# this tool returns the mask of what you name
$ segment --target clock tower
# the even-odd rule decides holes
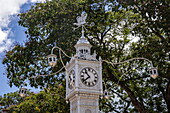
[[[99,111],[99,96],[103,94],[102,83],[102,63],[101,58],[97,59],[96,58],[96,53],[91,54],[91,49],[92,45],[89,42],[84,36],[84,31],[83,26],[85,22],[85,16],[88,16],[82,13],[81,17],[77,17],[78,20],[78,18],[82,21],[78,21],[78,23],[75,23],[82,27],[82,35],[75,46],[76,50],[76,53],[66,65],[66,99],[70,101],[70,113],[98,113]]]

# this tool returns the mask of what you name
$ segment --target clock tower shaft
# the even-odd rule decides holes
[[[84,94],[78,93],[80,94],[77,94],[71,98],[70,99],[70,111],[71,109],[70,113],[98,113],[99,109],[99,103],[98,98],[99,100],[99,95],[93,94]]]
[[[96,58],[96,54],[95,50],[93,54],[91,54],[91,49],[92,45],[89,42],[84,36],[84,24],[86,23],[85,20],[87,16],[87,14],[85,12],[80,15],[82,16],[77,17],[77,22],[79,23],[73,23],[79,27],[82,27],[82,35],[74,47],[76,48],[76,53],[67,64],[66,67],[66,99],[70,101],[70,113],[98,113],[99,111],[99,96],[103,94],[102,81],[102,61],[100,57],[99,56],[99,60],[97,59]]]

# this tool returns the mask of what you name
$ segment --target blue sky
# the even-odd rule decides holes
[[[7,94],[5,93],[13,92],[18,90],[18,88],[14,87],[10,88],[8,84],[8,81],[5,75],[4,76],[5,70],[4,65],[2,65],[2,60],[5,54],[4,51],[9,49],[13,43],[17,42],[22,43],[26,40],[26,37],[24,33],[26,29],[18,25],[18,20],[19,20],[17,16],[20,12],[24,12],[28,10],[32,4],[36,3],[37,2],[42,2],[45,0],[0,0],[0,95]],[[33,89],[32,90],[36,92],[38,90]]]

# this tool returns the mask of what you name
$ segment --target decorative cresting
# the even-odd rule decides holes
[[[85,39],[84,32],[86,22],[87,14],[88,13],[82,12],[81,16],[78,16],[77,19],[77,23],[74,23],[74,25],[78,26],[76,29],[80,27],[82,27],[82,35],[80,39],[79,39],[77,43],[74,47],[76,48],[76,53],[75,57],[78,57],[79,59],[90,60],[96,60],[96,51],[94,51],[93,55],[91,55],[91,51],[90,50],[92,46],[86,38]]]

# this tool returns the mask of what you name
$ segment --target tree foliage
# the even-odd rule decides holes
[[[29,96],[25,97],[20,97],[18,93],[18,92],[13,93],[13,94],[17,94],[18,98],[10,98],[14,96],[9,95],[4,96],[1,100],[2,102],[7,104],[7,102],[9,106],[7,106],[9,111],[9,113],[33,113],[31,112],[36,113],[69,113],[69,106],[66,102],[65,97],[62,95],[65,95],[65,88],[61,85],[55,85],[55,87],[50,88],[46,88],[40,92],[36,94],[32,93],[26,94]],[[4,99],[8,98],[8,101]],[[23,101],[18,101],[20,99]]]
[[[135,32],[140,33],[142,38],[141,39],[136,46],[132,48],[133,54],[139,54],[139,56],[143,56],[155,62],[153,63],[158,67],[159,71],[159,77],[157,81],[156,80],[157,92],[161,93],[157,95],[161,95],[167,106],[168,112],[170,112],[170,65],[169,60],[170,62],[170,36],[169,38],[170,30],[170,24],[169,15],[170,11],[169,7],[170,1],[168,0],[153,0],[155,1],[149,0],[144,0],[134,1],[132,0],[131,3],[125,2],[121,4],[126,4],[130,6],[133,11],[139,13],[142,18],[142,21],[132,30]]]
[[[22,102],[24,100],[19,96],[18,91],[16,92],[10,93],[4,94],[4,95],[0,97],[0,100],[1,106],[8,107],[12,105],[16,105]]]
[[[26,33],[28,39],[24,46],[19,44],[17,45],[11,50],[7,52],[3,62],[6,65],[7,75],[10,81],[10,86],[14,85],[18,87],[25,84],[24,81],[29,82],[31,86],[37,87],[39,85],[47,87],[53,85],[57,82],[60,83],[63,79],[65,75],[64,73],[56,74],[55,72],[59,70],[62,66],[61,59],[58,60],[58,65],[53,68],[49,67],[46,60],[46,56],[51,53],[51,49],[55,44],[64,50],[70,56],[75,53],[75,49],[73,48],[81,33],[78,28],[75,32],[72,28],[74,28],[73,23],[76,23],[76,17],[84,10],[88,15],[87,21],[88,21],[86,36],[93,47],[92,49],[97,51],[97,57],[101,56],[104,61],[113,62],[111,63],[103,62],[103,78],[105,82],[104,88],[109,90],[111,97],[109,100],[102,99],[100,102],[100,109],[107,113],[108,112],[138,112],[145,113],[170,112],[170,57],[169,18],[169,0],[158,0],[154,1],[150,0],[128,1],[115,1],[109,0],[105,1],[97,0],[93,1],[89,0],[77,0],[73,1],[69,0],[52,0],[45,3],[39,3],[35,5],[28,11],[19,15],[20,19],[19,24],[27,28]],[[117,63],[135,57],[144,57],[152,61],[155,67],[158,67],[159,75],[158,79],[151,79],[147,71],[150,65],[146,60],[135,60],[119,65],[113,65],[113,63]],[[62,58],[65,63],[70,60],[63,55]],[[37,75],[48,75],[52,73],[53,76],[41,76],[34,79]],[[58,50],[53,51],[58,55]],[[137,41],[133,40],[138,37]]]

